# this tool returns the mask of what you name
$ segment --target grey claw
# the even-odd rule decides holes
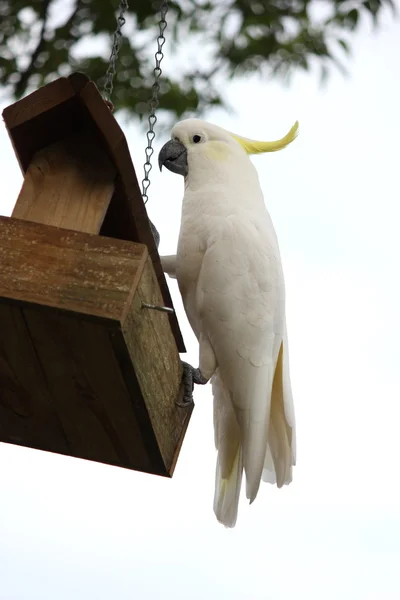
[[[186,402],[186,401],[181,402],[177,401],[175,402],[176,406],[183,408],[186,408],[190,406],[194,403],[193,398],[192,396],[191,400]]]
[[[193,404],[193,396],[194,384],[204,385],[209,381],[203,377],[199,368],[196,369],[186,362],[182,361],[183,369],[183,373],[182,378],[184,389],[183,402],[176,402],[177,406],[185,408]]]

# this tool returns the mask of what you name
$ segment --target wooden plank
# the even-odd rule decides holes
[[[169,466],[169,470],[172,475],[190,418],[194,405],[186,408],[177,408],[176,400],[183,401],[183,389],[181,385],[182,373],[182,367],[177,349],[173,339],[168,333],[170,325],[166,314],[142,308],[142,303],[149,303],[159,305],[162,299],[154,270],[150,258],[146,267],[131,306],[125,317],[123,324],[123,333],[131,359],[137,365],[136,374],[139,385],[142,390],[152,426],[158,442],[165,464]],[[153,357],[150,369],[146,367],[149,357]],[[158,349],[154,356],[154,348]]]
[[[0,221],[0,240],[2,251],[2,268],[0,272],[0,325],[2,333],[0,353],[0,440],[166,476],[171,476],[192,409],[179,409],[174,402],[181,396],[181,363],[167,315],[142,308],[142,302],[159,303],[162,299],[153,267],[145,246],[1,216]]]
[[[114,335],[118,335],[118,326],[115,322],[109,328],[100,323],[88,322],[55,313],[51,314],[29,308],[23,310],[29,332],[46,379],[47,385],[68,442],[68,454],[76,457],[163,475],[167,474],[153,440],[154,454],[149,454],[147,448],[149,444],[148,431],[145,440],[136,415],[136,410],[124,381],[117,359],[114,354],[111,340]],[[140,389],[136,388],[134,396],[140,404]],[[47,449],[60,452],[57,444]],[[43,438],[47,440],[47,432],[42,431]]]
[[[6,442],[25,445],[35,448],[45,450],[48,446],[57,447],[59,452],[68,454],[70,448],[61,423],[54,409],[51,396],[47,387],[43,372],[28,331],[24,317],[20,308],[12,305],[0,304],[0,440]]]
[[[105,319],[120,319],[124,313],[127,301],[134,294],[141,276],[148,254],[145,246],[130,242],[70,231],[7,217],[0,217],[0,243],[2,255],[0,274],[0,301],[11,300],[25,305],[29,304],[55,308]]]
[[[92,233],[99,232],[114,191],[115,168],[101,149],[88,134],[81,133],[70,136],[37,152],[34,156],[27,170],[21,191],[12,214],[13,217],[77,231]]]
[[[49,314],[31,307],[24,309],[0,304],[0,323],[2,330],[0,345],[0,441],[58,453],[138,470],[165,475],[169,474],[162,461],[154,438],[152,452],[148,452],[149,440],[148,431],[145,439],[136,416],[136,411],[113,352],[112,337],[118,334],[118,330],[108,329],[104,325],[72,319],[54,312]]]
[[[3,116],[8,129],[13,129],[53,109],[71,99],[75,95],[76,91],[74,87],[67,78],[60,78],[46,85],[4,109]],[[87,83],[90,79],[84,76],[86,80]]]

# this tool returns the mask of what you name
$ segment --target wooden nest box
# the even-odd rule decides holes
[[[143,308],[143,303],[173,307],[124,135],[94,84],[81,73],[51,83],[5,109],[3,117],[25,178],[11,218],[0,217],[0,441],[58,453],[166,476],[172,475],[192,409],[177,407],[175,402],[182,399],[180,352],[185,349],[175,315]]]

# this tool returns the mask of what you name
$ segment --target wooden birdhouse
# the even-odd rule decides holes
[[[124,135],[93,82],[80,73],[51,83],[5,109],[3,118],[24,176],[24,181],[11,218],[0,217],[0,441],[58,453],[166,476],[172,475],[192,409],[176,406],[182,397],[180,352],[185,350],[175,315],[148,309],[144,304],[173,307]]]

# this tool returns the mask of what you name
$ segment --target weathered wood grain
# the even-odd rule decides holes
[[[105,215],[114,192],[115,168],[102,150],[87,133],[72,135],[37,152],[33,157],[26,172],[21,191],[12,214],[13,217],[87,233],[98,233],[101,228]]]
[[[121,319],[124,312],[128,298],[134,294],[140,279],[148,254],[146,247],[140,244],[71,231],[6,217],[0,217],[0,297],[24,304],[31,304],[59,309],[105,319]]]
[[[132,401],[132,397],[125,384],[118,361],[114,353],[111,340],[114,335],[118,335],[118,325],[115,321],[108,326],[102,324],[31,309],[22,309],[29,333],[46,380],[46,384],[57,415],[62,425],[69,449],[68,453],[77,457],[149,472],[163,473],[165,468],[160,459],[154,461],[154,455],[150,458]],[[135,394],[140,399],[140,390],[136,387]],[[46,437],[44,429],[41,436]]]
[[[44,450],[50,447],[56,447],[58,452],[69,453],[69,446],[61,424],[52,405],[52,399],[46,384],[43,372],[28,331],[25,319],[19,307],[0,303],[0,440]]]
[[[175,342],[168,333],[170,326],[166,313],[150,310],[142,307],[143,303],[160,305],[162,299],[155,274],[149,258],[135,295],[123,322],[123,332],[132,362],[138,364],[145,365],[151,356],[153,347],[159,348],[158,360],[153,363],[150,369],[136,369],[136,374],[162,454],[165,463],[171,465],[171,475],[176,462],[193,407],[184,408],[178,408],[175,403],[177,399],[182,401],[183,390],[181,386],[182,368]]]

